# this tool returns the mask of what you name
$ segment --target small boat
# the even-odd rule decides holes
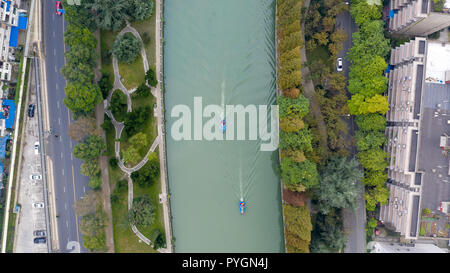
[[[226,130],[226,121],[224,120],[222,120],[220,124],[221,129],[224,133]]]
[[[244,201],[240,201],[239,206],[241,215],[244,215],[245,209],[245,203]]]

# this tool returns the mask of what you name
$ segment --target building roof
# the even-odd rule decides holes
[[[446,43],[429,41],[428,44],[428,48],[426,66],[426,70],[425,81],[427,82],[445,84],[445,72],[450,70],[450,62],[447,60],[450,60],[450,43]]]
[[[11,31],[9,45],[11,47],[17,47],[19,30],[25,30],[27,26],[27,22],[28,18],[27,19],[26,14],[19,14],[18,25],[19,26],[13,26],[11,27]]]
[[[3,110],[0,114],[0,119],[5,119],[5,128],[9,129],[13,127],[14,125],[15,116],[16,110],[16,105],[14,101],[12,100],[3,100],[3,102],[2,107],[6,107],[8,108],[7,112],[8,110],[7,114],[3,114],[5,113],[4,109],[1,110]]]
[[[5,158],[6,152],[6,144],[9,139],[9,135],[8,135],[4,137],[1,137],[0,140],[0,159],[1,159]]]

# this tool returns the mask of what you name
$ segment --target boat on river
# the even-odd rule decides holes
[[[246,205],[244,201],[240,201],[239,206],[241,215],[244,215],[245,209],[245,205]]]
[[[221,121],[220,126],[221,129],[224,133],[226,130],[226,123],[225,119]]]

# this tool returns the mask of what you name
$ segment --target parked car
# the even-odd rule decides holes
[[[34,243],[37,244],[41,244],[46,243],[46,237],[38,237],[34,239]]]
[[[28,111],[28,116],[32,118],[33,116],[34,118],[34,113],[35,105],[33,104],[29,104]]]
[[[39,142],[35,142],[34,145],[34,151],[37,156],[39,153]]]
[[[33,208],[44,208],[44,203],[42,202],[36,202],[32,204]]]
[[[33,174],[35,175],[30,175],[30,179],[33,180],[41,180],[42,178],[42,176],[38,174]]]
[[[57,15],[61,15],[62,14],[61,10],[63,9],[61,1],[56,1],[56,13]]]
[[[339,72],[343,70],[343,63],[342,58],[338,58],[337,61],[337,71]]]
[[[33,233],[34,236],[42,237],[46,236],[46,231],[44,230],[35,230]]]

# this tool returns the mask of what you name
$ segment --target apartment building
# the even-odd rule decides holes
[[[389,7],[389,28],[390,32],[398,34],[426,36],[450,26],[450,0],[439,0],[439,4],[435,4],[433,0],[390,0]]]
[[[440,148],[440,136],[450,133],[450,102],[450,85],[444,82],[446,71],[450,71],[450,44],[443,44],[439,42],[431,42],[421,37],[416,38],[392,50],[391,55],[388,75],[389,79],[388,96],[389,110],[386,115],[388,121],[386,131],[388,141],[385,147],[390,156],[387,186],[391,192],[388,204],[381,207],[380,214],[380,220],[387,226],[398,232],[407,239],[416,239],[419,235],[420,212],[422,208],[429,208],[432,212],[440,213],[440,202],[450,201],[450,192],[448,170],[448,157],[444,156]]]

